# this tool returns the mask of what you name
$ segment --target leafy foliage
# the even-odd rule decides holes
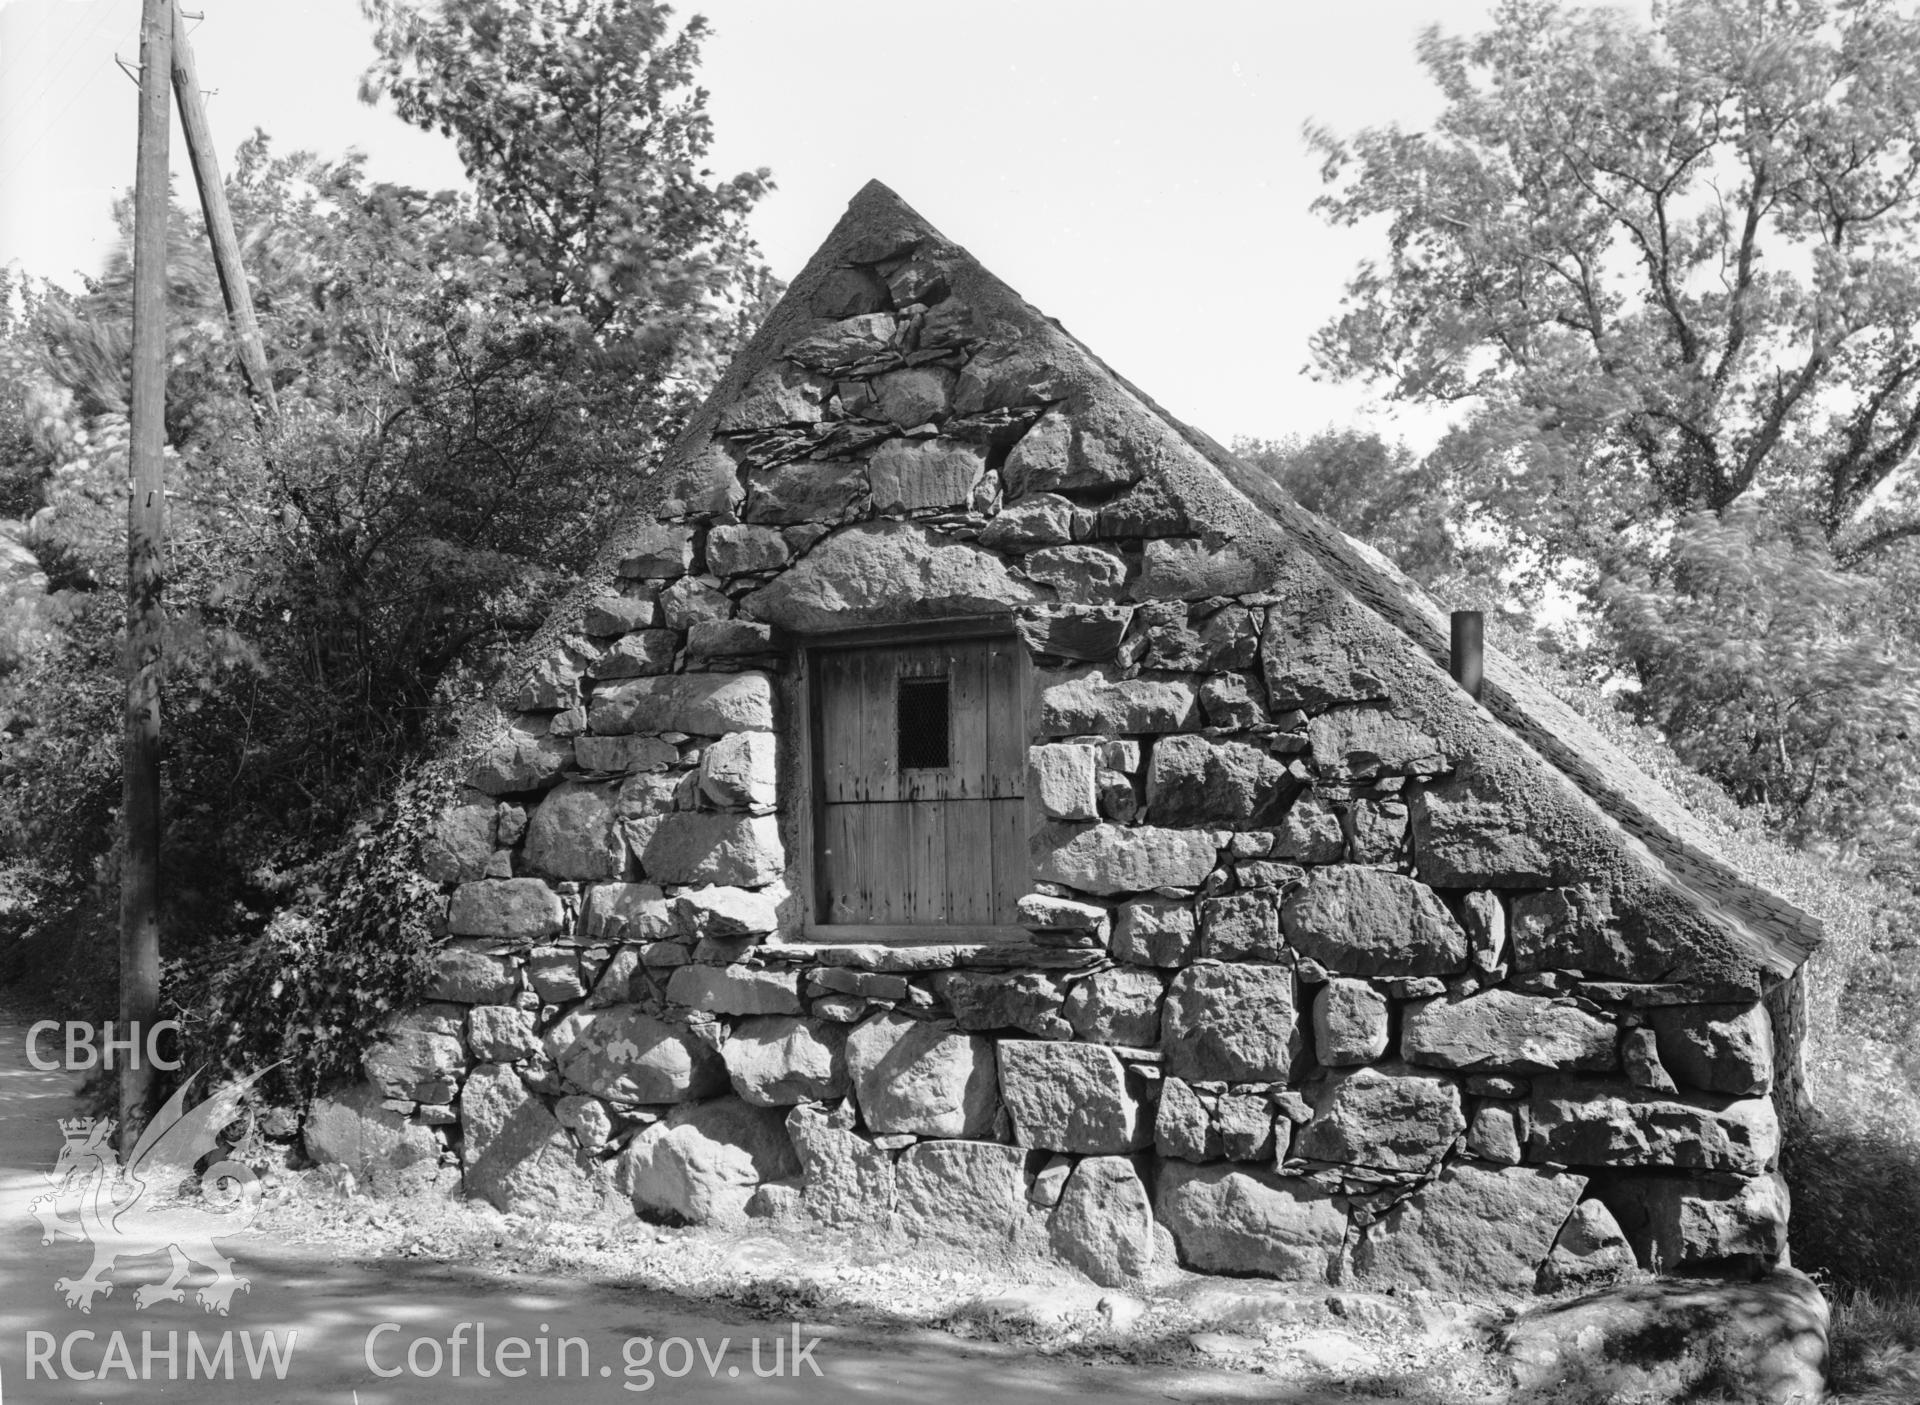
[[[1342,226],[1387,222],[1387,259],[1364,264],[1348,286],[1346,311],[1318,335],[1316,354],[1333,373],[1384,378],[1399,395],[1472,405],[1449,459],[1504,516],[1527,525],[1552,548],[1590,555],[1621,527],[1670,513],[1723,508],[1756,489],[1792,497],[1844,558],[1867,556],[1920,530],[1901,466],[1920,441],[1920,286],[1910,256],[1920,223],[1920,22],[1885,0],[1671,0],[1645,29],[1614,8],[1570,9],[1546,0],[1503,0],[1488,31],[1468,39],[1426,30],[1419,55],[1447,102],[1432,130],[1369,129],[1350,139],[1312,130],[1330,188],[1315,207]]]
[[[1836,570],[1821,543],[1790,540],[1753,507],[1740,504],[1723,514],[1697,513],[1682,521],[1665,562],[1666,580],[1658,586],[1645,574],[1610,576],[1598,588],[1602,617],[1629,660],[1637,690],[1626,695],[1633,712],[1661,728],[1683,760],[1720,779],[1742,803],[1759,805],[1792,830],[1841,834],[1887,847],[1908,837],[1916,817],[1914,787],[1899,765],[1920,725],[1915,666],[1879,626],[1884,614],[1876,581]]]
[[[448,734],[452,719],[591,558],[604,527],[775,286],[743,229],[763,174],[714,185],[682,165],[705,149],[704,93],[688,88],[699,30],[668,42],[655,12],[618,6],[566,39],[567,59],[519,73],[516,101],[569,104],[594,72],[644,74],[643,90],[613,82],[598,135],[560,122],[535,140],[465,143],[480,200],[368,181],[359,161],[277,154],[262,133],[242,145],[228,184],[282,413],[262,429],[234,369],[218,289],[197,223],[176,212],[170,249],[169,524],[163,948],[171,998],[201,1032],[236,1030],[229,1052],[276,1049],[292,1019],[316,1019],[326,1036],[300,1052],[301,1077],[340,1068],[366,1017],[403,996],[427,920],[402,875],[410,801],[390,811],[374,852],[357,821]],[[76,1008],[111,1006],[126,389],[131,259],[122,251],[81,297],[50,299],[9,336],[40,410],[19,469],[34,548],[64,594],[63,628],[0,680],[0,856],[0,929],[38,964],[68,970]],[[403,106],[458,128],[503,120],[502,86],[472,83],[492,32],[478,8],[452,6],[383,36]],[[581,175],[582,223],[542,235],[506,205],[562,169]]]

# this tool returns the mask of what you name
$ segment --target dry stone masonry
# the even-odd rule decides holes
[[[469,1191],[504,1208],[585,1209],[614,1196],[646,1214],[725,1223],[782,1215],[918,1241],[1053,1252],[1104,1285],[1131,1282],[1171,1259],[1202,1270],[1496,1296],[1605,1281],[1629,1267],[1774,1263],[1786,1248],[1770,995],[1792,976],[1818,934],[1812,923],[1728,870],[1642,778],[1494,660],[1485,708],[1451,685],[1417,592],[1122,381],[879,186],[869,186],[652,480],[657,509],[626,525],[601,580],[548,628],[499,728],[424,847],[423,871],[447,891],[446,940],[430,990],[364,1058],[366,1082],[317,1108],[309,1140],[394,1150],[396,1170],[456,1147]],[[984,618],[1018,636],[1027,664],[1025,800],[1030,867],[1013,940],[900,945],[811,940],[798,652],[820,633]]]

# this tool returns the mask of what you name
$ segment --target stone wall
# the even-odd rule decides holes
[[[1766,973],[1745,930],[1698,905],[1575,786],[1451,685],[1439,665],[1344,595],[1295,549],[1211,530],[1213,483],[1177,432],[952,246],[898,214],[842,227],[694,427],[664,511],[631,529],[601,591],[555,626],[496,737],[428,842],[427,872],[448,890],[448,938],[429,997],[367,1055],[359,1111],[417,1157],[453,1145],[469,1191],[507,1207],[568,1211],[613,1196],[694,1222],[795,1215],[925,1240],[1051,1249],[1104,1284],[1137,1279],[1168,1246],[1191,1268],[1495,1294],[1599,1280],[1629,1267],[1778,1260],[1786,1245]],[[810,946],[802,930],[794,649],[812,632],[986,615],[1006,618],[1032,659],[1028,805],[1033,873],[1020,942],[978,946]]]

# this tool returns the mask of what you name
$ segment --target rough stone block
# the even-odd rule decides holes
[[[1312,753],[1322,775],[1341,780],[1358,780],[1389,776],[1430,775],[1446,770],[1451,763],[1436,741],[1413,724],[1378,706],[1346,705],[1334,707],[1313,718],[1309,724]]]
[[[647,943],[664,939],[674,932],[671,907],[657,884],[597,884],[588,889],[581,922],[583,935],[590,941]]]
[[[1183,969],[1171,982],[1162,1013],[1162,1046],[1167,1074],[1193,1081],[1263,1081],[1287,1079],[1300,1050],[1294,975],[1290,968],[1276,965],[1205,962]]]
[[[777,1110],[754,1107],[737,1098],[723,1097],[677,1108],[634,1138],[620,1157],[616,1183],[631,1194],[636,1209],[674,1214],[691,1223],[739,1224],[746,1218],[746,1205],[760,1185],[799,1174],[800,1164],[786,1131],[785,1114]]]
[[[1024,1167],[1027,1154],[1022,1148],[981,1141],[932,1139],[908,1147],[895,1166],[897,1215],[900,1226],[911,1238],[942,1240],[976,1248],[1004,1244],[1013,1239],[1026,1220]]]
[[[524,850],[524,863],[532,871],[561,879],[582,880],[616,879],[622,876],[626,857],[625,843],[615,828],[616,787],[568,781],[549,792],[530,818]]]
[[[640,526],[625,543],[625,553],[620,561],[619,575],[631,579],[671,580],[684,575],[692,568],[693,545],[691,529],[655,523],[647,523]]]
[[[467,1080],[460,1107],[464,1179],[468,1194],[482,1196],[502,1211],[575,1219],[600,1208],[607,1186],[605,1173],[577,1152],[570,1137],[544,1103],[530,1095],[515,1070],[496,1064],[478,1066]]]
[[[1755,1175],[1772,1168],[1780,1145],[1778,1119],[1767,1098],[1735,1098],[1707,1093],[1685,1096],[1665,1095],[1621,1081],[1549,1075],[1533,1080],[1529,1159],[1579,1166],[1669,1166]]]
[[[476,1005],[468,1011],[467,1045],[475,1059],[482,1062],[510,1063],[536,1057],[542,1048],[528,1012],[511,1005]]]
[[[1214,1120],[1224,1156],[1234,1161],[1271,1163],[1276,1160],[1275,1147],[1274,1110],[1265,1093],[1240,1093],[1228,1092],[1218,1097]]]
[[[786,865],[776,820],[772,815],[753,816],[724,813],[682,812],[663,816],[640,857],[647,878],[661,884],[712,884],[751,887],[763,887],[781,877]]]
[[[1089,605],[1113,602],[1124,598],[1132,569],[1126,558],[1117,551],[1097,545],[1080,544],[1039,548],[1027,556],[1024,565],[1030,580],[1054,590],[1060,602]]]
[[[476,796],[473,801],[449,806],[438,815],[421,842],[419,872],[429,880],[445,884],[472,882],[482,877],[493,851],[496,805],[492,799]]]
[[[1533,807],[1499,790],[1493,778],[1471,773],[1464,765],[1460,773],[1416,788],[1411,797],[1410,825],[1423,876],[1436,885],[1447,887],[1539,888],[1561,881],[1566,863],[1556,859],[1530,823]]]
[[[1131,1159],[1118,1156],[1093,1156],[1080,1161],[1073,1170],[1048,1225],[1053,1251],[1103,1286],[1116,1287],[1137,1281],[1151,1263],[1154,1241],[1153,1216],[1146,1189]]]
[[[734,966],[684,965],[675,970],[668,984],[668,998],[675,1003],[694,1010],[729,1015],[800,1014],[804,1010],[798,992],[798,976],[789,972]]]
[[[998,1043],[1000,1093],[1013,1122],[1015,1140],[1019,1145],[1075,1154],[1111,1154],[1135,1150],[1149,1143],[1151,1132],[1138,1099],[1127,1085],[1126,1068],[1110,1049],[1090,1044],[1002,1039]]]
[[[1197,685],[1189,678],[1143,675],[1133,678],[1115,678],[1100,668],[1040,673],[1037,709],[1039,733],[1048,736],[1101,735],[1121,736],[1190,731],[1200,726]]]
[[[796,1106],[787,1118],[788,1133],[798,1155],[806,1182],[802,1202],[812,1217],[829,1226],[840,1227],[885,1222],[895,1205],[895,1176],[892,1156],[853,1132],[836,1127],[819,1107]]]
[[[1324,1285],[1329,1279],[1348,1228],[1344,1204],[1312,1184],[1244,1166],[1214,1164],[1201,1166],[1167,1160],[1157,1169],[1156,1201],[1159,1217],[1171,1231],[1183,1263],[1200,1272],[1254,1274]]]
[[[967,507],[985,472],[986,451],[983,445],[943,439],[925,440],[890,439],[874,452],[868,463],[874,509],[882,513]]]
[[[433,955],[431,973],[423,993],[428,1000],[478,1004],[509,1002],[520,988],[519,972],[513,961],[490,950],[497,942],[455,938]]]
[[[1605,1203],[1597,1198],[1580,1201],[1561,1228],[1547,1259],[1540,1267],[1536,1287],[1539,1292],[1554,1293],[1572,1290],[1585,1291],[1614,1282],[1637,1267],[1634,1251]]]
[[[1609,1071],[1618,1067],[1616,1025],[1571,1003],[1496,988],[1464,999],[1447,998],[1413,1002],[1404,1012],[1400,1055],[1411,1063],[1463,1071],[1528,1074],[1551,1071]]]
[[[463,1011],[453,1004],[428,1004],[390,1018],[361,1055],[361,1069],[366,1079],[386,1097],[433,1104],[450,1103],[467,1062],[460,1035]]]
[[[478,883],[465,883],[453,891],[453,900],[447,909],[447,931],[458,937],[492,937],[498,941],[531,942],[559,935],[567,914],[561,906],[561,895],[537,879],[492,879]]]
[[[1658,1006],[1648,1011],[1648,1020],[1657,1037],[1660,1062],[1671,1076],[1684,1085],[1719,1093],[1746,1096],[1766,1093],[1773,1085],[1774,1043],[1771,1021],[1763,1002],[1747,1005],[1702,1005]]]
[[[1457,1161],[1365,1229],[1353,1253],[1353,1276],[1363,1286],[1425,1289],[1452,1297],[1499,1298],[1533,1292],[1538,1268],[1587,1183],[1584,1176],[1520,1166],[1492,1169]]]
[[[1033,654],[1054,656],[1062,659],[1100,661],[1112,659],[1125,636],[1132,617],[1132,607],[1106,605],[1061,605],[1023,613],[1014,623],[1023,645]]]
[[[655,772],[674,765],[678,759],[678,749],[654,737],[633,735],[605,736],[583,734],[572,739],[576,763],[584,771],[619,772]]]
[[[1774,1265],[1788,1249],[1789,1193],[1784,1179],[1776,1173],[1759,1175],[1645,1176],[1617,1179],[1600,1191],[1641,1263],[1662,1273],[1694,1264],[1753,1256]]]
[[[1043,1038],[1069,1038],[1073,1032],[1060,1012],[1067,993],[1063,977],[1032,971],[1004,973],[953,972],[937,979],[937,988],[952,1009],[957,1027],[965,1031],[994,1031],[1016,1028]]]
[[[1159,1155],[1198,1163],[1219,1160],[1224,1155],[1220,1133],[1210,1108],[1184,1079],[1166,1076],[1163,1081],[1154,1124],[1154,1146]]]
[[[777,800],[775,740],[771,733],[743,732],[721,737],[703,752],[698,773],[701,796],[716,808],[770,810]]]
[[[706,548],[708,569],[717,576],[726,577],[784,567],[790,559],[791,551],[782,534],[773,528],[751,524],[716,525],[709,531]]]
[[[565,1081],[575,1088],[618,1105],[673,1103],[703,1098],[726,1090],[728,1079],[722,1059],[710,1044],[694,1035],[686,1026],[666,1023],[633,1006],[619,1006],[571,1017],[570,1042],[547,1041]]]
[[[1302,795],[1292,804],[1275,831],[1274,856],[1312,864],[1337,863],[1346,856],[1346,840],[1340,815],[1329,802],[1317,795]]]
[[[832,389],[833,381],[792,366],[777,363],[753,377],[737,398],[721,410],[716,427],[720,433],[740,433],[789,425],[812,424],[821,420],[823,402]]]
[[[1371,868],[1335,867],[1315,872],[1304,887],[1286,897],[1281,915],[1288,942],[1301,954],[1313,958],[1331,971],[1354,976],[1399,977],[1455,974],[1467,966],[1468,937],[1430,887],[1401,875]]]
[[[1210,837],[1204,832],[1147,826],[1126,827],[1103,823],[1088,825],[1050,823],[1029,836],[1035,878],[1102,895],[1149,891],[1164,886],[1197,887],[1214,868],[1216,852]]]
[[[319,1165],[342,1165],[352,1172],[359,1184],[378,1194],[401,1193],[424,1182],[431,1183],[443,1144],[434,1131],[382,1106],[384,1092],[366,1083],[356,1083],[314,1100],[301,1129],[307,1158]]]
[[[1095,788],[1097,758],[1094,746],[1082,744],[1047,744],[1030,747],[1028,753],[1028,798],[1049,818],[1061,820],[1093,820],[1098,818]]]
[[[655,601],[651,596],[633,597],[615,595],[601,597],[589,602],[583,613],[581,627],[588,636],[598,638],[620,635],[654,626],[659,615]]]
[[[1119,966],[1096,972],[1074,985],[1066,1001],[1063,1012],[1076,1037],[1090,1042],[1149,1049],[1159,1044],[1160,1006],[1167,980],[1155,971]]]
[[[1274,891],[1240,892],[1200,903],[1200,956],[1213,960],[1280,962],[1292,959],[1281,932],[1279,895]]]
[[[573,754],[567,739],[555,736],[530,737],[510,732],[491,746],[469,769],[465,779],[468,785],[488,795],[504,795],[545,789],[557,783]]]
[[[1247,594],[1266,586],[1258,562],[1235,541],[1207,541],[1191,538],[1158,538],[1146,542],[1140,578],[1133,587],[1136,599],[1191,600]]]
[[[980,545],[999,551],[1025,552],[1038,548],[1067,544],[1072,540],[1073,503],[1064,497],[1049,493],[1037,493],[1022,497],[1003,508],[979,536]]]
[[[758,672],[696,674],[692,673],[635,679],[596,689],[588,710],[589,729],[598,734],[682,732],[713,737],[740,731],[771,731],[773,727],[772,690],[768,675]]]
[[[663,674],[671,671],[680,636],[672,629],[649,629],[626,634],[614,642],[592,664],[590,673],[595,680],[605,680]]]
[[[1312,1160],[1367,1167],[1394,1172],[1420,1172],[1432,1169],[1466,1129],[1459,1086],[1453,1079],[1393,1063],[1331,1070],[1312,1092],[1313,1117],[1294,1140],[1293,1155]]]
[[[1326,1067],[1347,1067],[1373,1063],[1385,1054],[1389,1038],[1388,1005],[1384,996],[1365,981],[1337,977],[1324,985],[1314,997],[1312,1012],[1315,1056]]]
[[[1300,788],[1300,780],[1267,751],[1240,741],[1219,741],[1197,735],[1164,736],[1154,745],[1147,778],[1146,799],[1149,815],[1157,824],[1244,828],[1270,823],[1282,814]]]
[[[846,1030],[834,1024],[787,1014],[746,1017],[737,1024],[720,1050],[735,1091],[748,1103],[766,1108],[843,1097],[852,1087],[846,1061]]]
[[[1118,911],[1110,949],[1115,959],[1138,965],[1172,968],[1189,964],[1196,956],[1196,915],[1193,906],[1162,900],[1141,900],[1122,905]]]
[[[740,607],[746,616],[802,633],[871,624],[896,623],[987,614],[1003,615],[1043,602],[1031,586],[1012,577],[1001,557],[972,543],[947,538],[909,521],[861,522],[833,533],[770,584],[744,598]]]
[[[848,1040],[848,1063],[867,1130],[877,1134],[909,1134],[931,1137],[973,1137],[987,1134],[1000,1107],[992,1040],[883,1012],[855,1026]]]

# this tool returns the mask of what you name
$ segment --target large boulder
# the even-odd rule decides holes
[[[1149,1143],[1152,1129],[1127,1078],[1125,1066],[1110,1048],[1092,1044],[1004,1039],[998,1042],[1000,1095],[1013,1121],[1014,1139],[1019,1145],[1058,1152],[1100,1155],[1133,1151]]]
[[[737,1098],[724,1097],[679,1107],[635,1137],[620,1157],[615,1183],[630,1194],[637,1210],[673,1215],[692,1223],[736,1224],[744,1221],[747,1202],[760,1184],[797,1175],[801,1168],[786,1130],[786,1116],[777,1110],[754,1107]]]
[[[988,1134],[999,1107],[993,1040],[887,1012],[873,1016],[855,1027],[848,1038],[847,1061],[866,1128],[875,1134],[910,1134],[929,1137],[974,1137]]]
[[[1495,1169],[1455,1160],[1441,1174],[1365,1228],[1352,1256],[1355,1281],[1369,1287],[1422,1288],[1449,1296],[1502,1297],[1532,1293],[1540,1265],[1585,1186],[1585,1177],[1538,1168],[1513,1166]]]
[[[787,1014],[748,1017],[737,1024],[720,1051],[735,1090],[747,1103],[766,1108],[843,1097],[851,1085],[846,1063],[844,1026]]]
[[[1157,1171],[1156,1201],[1159,1217],[1170,1229],[1184,1264],[1201,1272],[1248,1274],[1326,1284],[1339,1254],[1348,1229],[1344,1203],[1310,1183],[1243,1166],[1165,1161]]]
[[[1182,970],[1170,983],[1162,1012],[1161,1041],[1168,1074],[1194,1081],[1266,1081],[1287,1079],[1300,1052],[1294,972],[1286,966],[1249,963],[1202,962]]]
[[[1089,1156],[1074,1167],[1049,1222],[1049,1236],[1055,1252],[1103,1286],[1119,1286],[1139,1280],[1151,1261],[1154,1239],[1153,1215],[1147,1192],[1133,1161],[1121,1156]]]
[[[1506,1355],[1514,1380],[1513,1405],[1553,1405],[1576,1401],[1686,1401],[1716,1399],[1783,1405],[1807,1405],[1825,1399],[1830,1311],[1818,1288],[1802,1274],[1783,1269],[1760,1281],[1685,1280],[1622,1285],[1569,1302],[1538,1308],[1502,1330],[1497,1343]]]
[[[1410,1063],[1464,1071],[1526,1074],[1553,1071],[1608,1071],[1618,1067],[1618,1028],[1611,1022],[1569,1003],[1496,988],[1464,999],[1448,997],[1410,1003],[1402,1019],[1401,1056]]]
[[[1312,1093],[1313,1116],[1294,1139],[1293,1154],[1307,1159],[1400,1172],[1423,1172],[1435,1166],[1466,1128],[1459,1086],[1453,1079],[1395,1063],[1329,1070]]]
[[[1288,942],[1298,951],[1341,975],[1378,977],[1403,977],[1453,974],[1465,969],[1469,954],[1468,936],[1431,888],[1413,879],[1381,869],[1340,866],[1316,870],[1307,883],[1286,897],[1281,915]]]

